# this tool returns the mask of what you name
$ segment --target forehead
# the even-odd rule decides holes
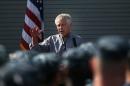
[[[58,18],[57,18],[55,23],[57,24],[55,25],[62,24],[66,24],[67,23],[67,19],[60,17]]]

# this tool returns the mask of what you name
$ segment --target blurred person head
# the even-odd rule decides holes
[[[70,15],[71,14],[64,13],[62,13],[58,15],[55,19],[55,24],[57,28],[58,33],[62,35],[63,37],[67,37],[70,33],[71,31],[72,19]]]
[[[38,73],[40,77],[39,76],[40,81],[43,85],[44,86],[55,86],[59,81],[58,80],[58,76],[57,78],[59,69],[60,62],[60,58],[54,53],[42,53],[44,54],[40,54],[36,56],[32,59],[32,63],[34,66],[34,67],[38,68],[39,73]]]
[[[86,42],[88,43],[84,43],[78,47],[85,51],[89,53],[91,56],[92,57],[96,55],[96,49],[94,43],[90,42]]]
[[[9,60],[12,62],[28,62],[29,60],[28,54],[24,52],[26,52],[27,51],[22,51],[18,50],[14,52],[9,54]]]
[[[85,53],[86,52],[90,54],[90,57],[88,61],[88,67],[89,73],[88,74],[89,76],[87,80],[86,81],[86,85],[89,86],[92,84],[93,76],[93,68],[95,64],[94,63],[93,59],[96,55],[96,51],[97,53],[96,49],[97,50],[94,43],[90,42],[86,42],[88,43],[85,43],[79,46],[80,49],[81,47],[82,51],[83,49]]]
[[[15,62],[19,63],[22,62],[27,63],[31,63],[31,61],[33,58],[35,56],[39,54],[39,52],[31,50],[29,51],[24,51],[18,50],[14,52],[9,54],[9,58],[10,62]]]
[[[119,36],[105,36],[101,38],[97,41],[97,43],[96,44],[98,52],[97,53],[97,57],[96,55],[95,60],[96,64],[95,62],[94,73],[94,81],[93,85],[96,86],[122,86],[125,82],[126,63],[128,52],[128,40],[126,40],[126,39]]]
[[[86,84],[86,80],[90,78],[91,78],[91,74],[89,66],[89,60],[92,56],[92,54],[86,49],[85,51],[84,49],[80,47],[81,48],[77,48],[71,49],[67,51],[63,54],[63,59],[67,61],[68,61],[68,69],[69,73],[68,71],[68,76],[72,82],[73,85],[76,86],[82,86]]]
[[[5,69],[7,68],[3,69],[4,73],[5,74],[0,75],[0,86],[41,86],[39,82],[38,78],[37,74],[38,76],[38,72],[37,69],[32,66],[27,64],[21,63],[22,64],[18,64],[14,67],[9,68],[11,69]],[[10,67],[9,64],[8,66]]]
[[[25,51],[25,54],[27,54],[30,61],[31,59],[32,61],[33,57],[34,57],[39,54],[41,54],[37,51],[31,50],[27,51]]]

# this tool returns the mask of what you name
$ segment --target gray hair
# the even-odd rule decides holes
[[[62,13],[58,15],[55,19],[55,25],[58,19],[66,19],[68,24],[71,24],[72,23],[72,19],[70,14],[64,13]]]

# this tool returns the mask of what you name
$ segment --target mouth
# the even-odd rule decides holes
[[[63,33],[65,31],[59,31],[59,33]]]

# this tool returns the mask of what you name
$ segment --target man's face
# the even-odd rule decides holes
[[[61,33],[63,37],[67,37],[69,35],[71,27],[71,24],[68,23],[66,19],[58,19],[56,22],[56,24],[57,30],[60,35]]]

